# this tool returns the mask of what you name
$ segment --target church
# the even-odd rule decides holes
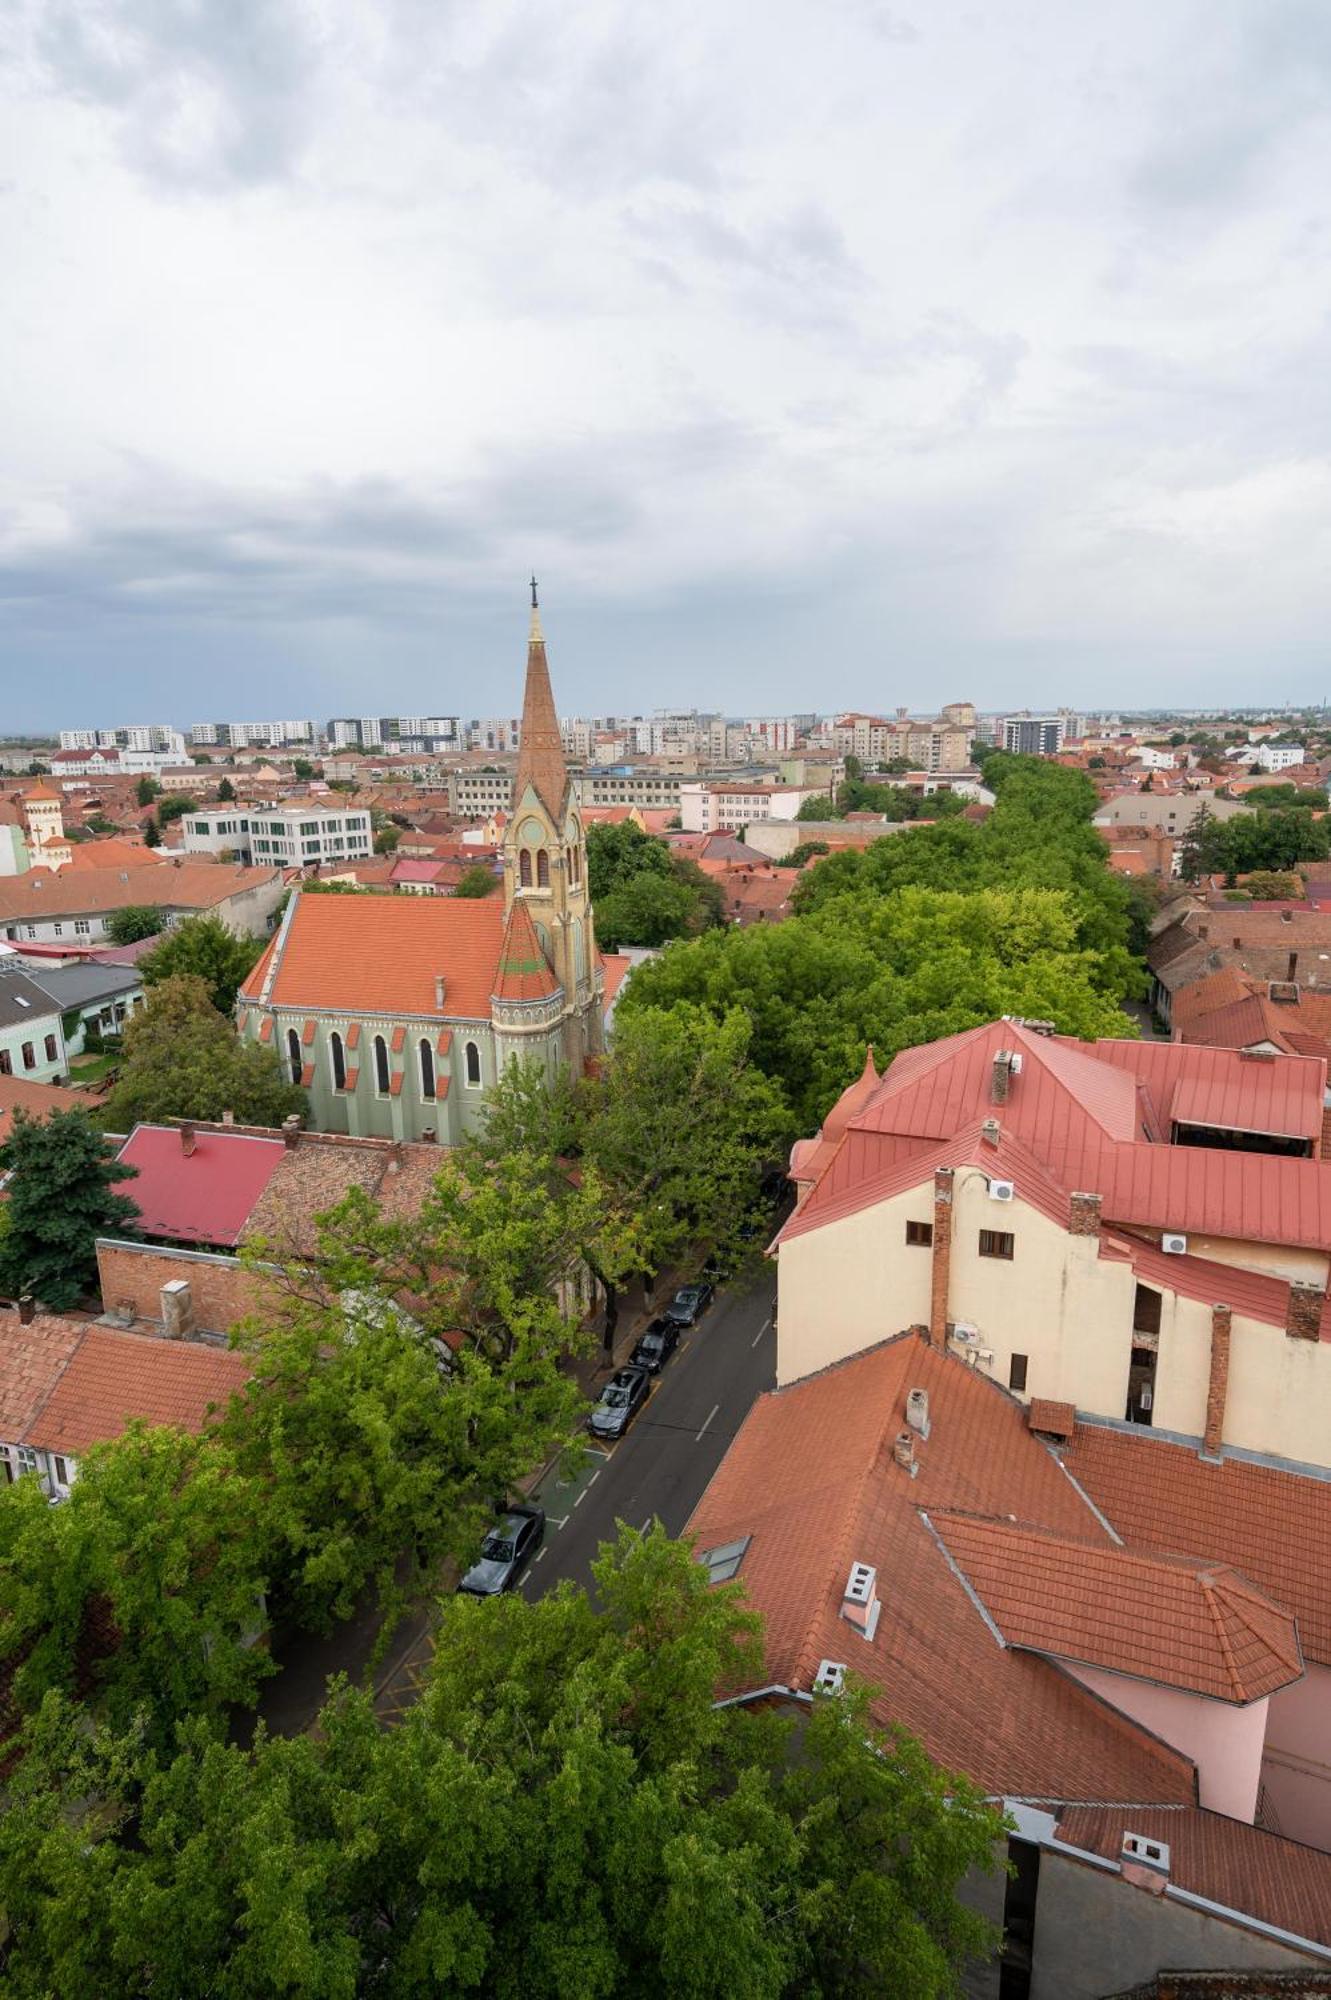
[[[275,937],[239,991],[237,1018],[241,1036],[276,1050],[285,1072],[309,1093],[311,1128],[320,1131],[452,1144],[481,1121],[484,1095],[510,1059],[539,1060],[552,1080],[562,1065],[577,1075],[603,1048],[603,979],[588,888],[584,826],[565,763],[534,585],[520,749],[503,849],[503,892],[479,900],[370,894],[338,897],[293,892]]]

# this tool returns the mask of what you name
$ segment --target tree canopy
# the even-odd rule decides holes
[[[464,898],[482,899],[488,896],[501,886],[502,878],[484,864],[479,863],[467,868],[459,878],[455,886],[454,895]]]
[[[232,1012],[240,985],[264,949],[264,939],[234,933],[215,915],[200,915],[186,919],[165,934],[159,944],[139,961],[139,971],[149,987],[182,975],[197,976],[207,984],[211,1003],[221,1014]]]
[[[105,920],[106,937],[112,945],[121,946],[160,934],[165,927],[165,913],[160,907],[149,905],[128,905],[110,913]]]
[[[231,2000],[277,1992],[351,2000],[356,1996],[471,1992],[514,2000],[587,2000],[658,1992],[721,2000],[899,1993],[934,2000],[960,1993],[963,1968],[995,1948],[995,1934],[955,1894],[970,1868],[992,1868],[1002,1820],[966,1780],[936,1769],[910,1737],[874,1725],[863,1690],[817,1699],[803,1720],[714,1703],[716,1687],[759,1676],[761,1633],[736,1584],[713,1588],[685,1545],[624,1529],[595,1564],[597,1603],[565,1583],[541,1601],[454,1599],[446,1606],[422,1700],[393,1731],[381,1730],[366,1695],[336,1690],[313,1734],[237,1747],[199,1720],[182,1727],[171,1752],[151,1754],[130,1733],[80,1729],[76,1711],[54,1694],[34,1722],[0,1822],[0,1894],[8,1924],[5,1988],[19,1999],[91,1991],[108,2000],[163,1993]],[[89,1839],[88,1800],[96,1801],[97,1838]]]
[[[1189,881],[1214,873],[1222,874],[1232,886],[1238,875],[1255,871],[1288,872],[1301,862],[1331,858],[1331,821],[1316,817],[1311,807],[1279,805],[1272,809],[1254,809],[1222,820],[1204,807],[1195,818],[1180,849],[1180,872]]]
[[[600,943],[609,950],[625,944],[655,948],[674,938],[696,935],[723,921],[724,901],[720,889],[693,861],[672,855],[666,845],[629,821],[618,824],[593,824],[587,832],[588,880]]]
[[[75,1305],[96,1276],[96,1237],[134,1231],[139,1211],[131,1198],[117,1191],[117,1183],[133,1178],[134,1169],[116,1162],[107,1141],[84,1110],[75,1107],[53,1112],[42,1122],[17,1109],[9,1136],[0,1147],[0,1174],[8,1176],[4,1231],[0,1235],[0,1289],[13,1298],[28,1293],[55,1312]]]
[[[111,1130],[127,1130],[135,1122],[187,1118],[216,1121],[229,1110],[241,1124],[279,1126],[287,1116],[306,1112],[305,1092],[285,1079],[277,1056],[270,1048],[239,1040],[230,1021],[213,1006],[205,979],[189,973],[166,977],[149,988],[147,1006],[126,1024],[120,1078],[101,1108],[102,1121]]]

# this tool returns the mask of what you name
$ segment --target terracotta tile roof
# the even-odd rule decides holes
[[[1032,1431],[1060,1438],[1070,1437],[1075,1429],[1075,1406],[1071,1403],[1049,1399],[1032,1397],[1028,1405],[1028,1426]]]
[[[934,1510],[929,1518],[1008,1644],[1243,1706],[1301,1678],[1304,1670],[1293,1617],[1265,1597],[1231,1567],[1082,1541],[1007,1522]]]
[[[1227,1456],[1218,1465],[1202,1461],[1196,1450],[1135,1427],[1130,1431],[1081,1422],[1059,1456],[1124,1540],[1141,1548],[1161,1548],[1232,1564],[1275,1601],[1295,1614],[1305,1657],[1331,1666],[1331,1578],[1324,1555],[1331,1546],[1331,1481]]]
[[[504,927],[503,898],[294,896],[289,921],[244,983],[240,998],[256,1003],[273,960],[278,964],[268,1002],[273,1007],[488,1020]],[[436,978],[442,974],[447,982],[442,1010],[436,1002]]]
[[[1124,1834],[1130,1832],[1167,1843],[1170,1850],[1170,1882],[1174,1886],[1307,1939],[1331,1946],[1331,1854],[1297,1843],[1225,1815],[1195,1807],[1182,1810],[1078,1805],[1063,1807],[1058,1814],[1057,1837],[1074,1846],[1118,1861]]]
[[[86,1092],[11,1076],[0,1076],[0,1145],[11,1135],[14,1111],[21,1110],[30,1118],[44,1120],[54,1110],[92,1109],[97,1100]]]
[[[282,1139],[216,1131],[196,1131],[193,1153],[185,1154],[180,1127],[137,1125],[121,1148],[117,1158],[136,1169],[136,1178],[121,1184],[121,1190],[140,1208],[140,1229],[146,1235],[222,1247],[234,1246],[240,1240],[254,1208],[281,1163],[286,1149]]]
[[[601,961],[604,985],[603,994],[604,1007],[608,1010],[632,968],[632,961],[627,955],[616,953],[601,953]]]
[[[102,839],[72,844],[70,863],[66,866],[78,873],[100,868],[133,869],[160,868],[164,865],[155,851],[141,844],[109,836]],[[217,866],[216,860],[210,860],[206,865]],[[192,857],[191,866],[202,858]]]
[[[25,1326],[16,1311],[0,1311],[0,1442],[14,1444],[24,1439],[28,1428],[89,1328],[87,1322],[41,1313]]]
[[[1022,1407],[974,1371],[913,1336],[904,1336],[756,1402],[688,1525],[700,1550],[751,1535],[739,1575],[766,1624],[767,1674],[777,1684],[808,1690],[823,1658],[844,1662],[876,1688],[875,1715],[914,1731],[935,1760],[971,1775],[989,1794],[1030,1798],[1113,1798],[1191,1803],[1196,1796],[1193,1767],[1042,1659],[998,1644],[928,1523],[935,1509],[1008,1514],[1076,1538],[1096,1538],[1099,1524],[1048,1448],[1028,1432]],[[867,1643],[838,1613],[852,1560],[874,1564],[883,1609],[875,1637]],[[903,1425],[906,1394],[916,1386],[928,1390],[931,1436],[917,1447],[918,1477],[912,1480],[892,1459],[892,1441]]]
[[[211,1408],[222,1409],[249,1379],[250,1365],[240,1354],[180,1341],[155,1339],[93,1325],[85,1335],[23,1440],[40,1449],[78,1456],[94,1444],[119,1436],[133,1419],[195,1431],[202,1429]]]
[[[494,998],[509,1002],[536,1001],[552,998],[561,991],[558,979],[543,952],[528,907],[519,896],[514,901],[505,927],[495,975]]]
[[[551,688],[545,644],[537,611],[533,609],[529,645],[519,753],[511,793],[515,813],[528,784],[532,787],[557,825],[561,824],[568,781],[561,734]]]
[[[277,881],[278,871],[270,867],[222,867],[213,862],[186,861],[177,867],[172,863],[163,864],[151,880],[151,898],[142,868],[92,868],[58,871],[34,870],[24,875],[0,879],[0,922],[32,921],[43,917],[101,913],[150,900],[167,908],[210,909],[232,896]]]

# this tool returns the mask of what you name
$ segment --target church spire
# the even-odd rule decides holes
[[[531,578],[532,608],[519,754],[512,794],[514,813],[519,809],[524,789],[531,784],[557,826],[561,821],[568,784],[561,734],[552,692],[537,596],[537,582]]]

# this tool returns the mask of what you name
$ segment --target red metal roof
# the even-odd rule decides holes
[[[202,1130],[195,1135],[193,1153],[185,1154],[180,1127],[138,1125],[122,1147],[118,1159],[136,1168],[138,1177],[120,1187],[139,1206],[143,1234],[186,1242],[232,1247],[240,1240],[253,1210],[287,1151],[282,1140]]]

